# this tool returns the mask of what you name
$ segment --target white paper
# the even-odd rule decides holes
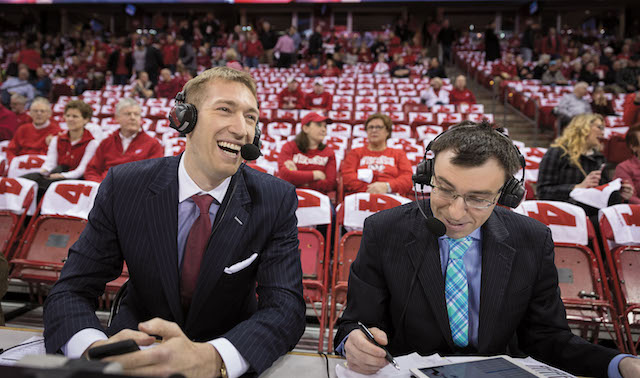
[[[5,365],[7,366],[14,365],[23,357],[29,355],[45,355],[46,353],[44,342],[44,337],[40,336],[34,336],[17,345],[15,348],[10,347],[4,348],[7,350],[0,355],[0,365]]]
[[[421,356],[417,353],[413,353],[405,356],[395,357],[400,370],[395,369],[390,363],[373,375],[366,375],[358,373],[348,369],[345,365],[345,363],[336,365],[336,374],[338,378],[411,378],[410,368],[421,367],[437,366],[449,363],[447,359],[440,357],[437,353],[430,356]]]

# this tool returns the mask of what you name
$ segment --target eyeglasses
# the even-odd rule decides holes
[[[366,128],[367,132],[369,130],[373,131],[377,130],[381,130],[386,129],[386,126],[382,125],[371,125]]]
[[[461,195],[453,190],[447,189],[442,187],[435,184],[435,180],[436,179],[432,178],[430,186],[433,188],[432,193],[436,195],[442,199],[448,202],[452,202],[458,198],[458,197],[462,197],[466,205],[473,208],[480,209],[486,209],[492,206],[497,202],[498,196],[501,192],[502,188],[494,195],[490,195],[486,197],[480,197],[476,195],[468,195],[470,194]],[[491,200],[487,198],[494,198]]]

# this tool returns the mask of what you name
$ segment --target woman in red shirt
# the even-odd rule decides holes
[[[633,156],[626,160],[618,164],[615,170],[615,178],[622,178],[623,182],[627,182],[634,186],[634,192],[630,199],[628,200],[630,204],[640,204],[640,127],[631,127],[628,131],[625,139],[627,146],[632,152]]]
[[[341,166],[344,188],[346,194],[357,192],[379,193],[398,193],[402,194],[409,193],[412,187],[412,171],[411,164],[403,150],[388,148],[386,144],[391,135],[392,129],[392,121],[387,115],[376,113],[368,117],[365,123],[365,128],[367,135],[368,145],[350,151],[346,156]]]
[[[48,147],[47,156],[40,172],[32,173],[22,176],[37,182],[39,187],[39,199],[43,194],[53,181],[68,179],[81,179],[89,162],[94,155],[99,143],[85,127],[91,119],[93,110],[91,106],[79,100],[69,101],[64,110],[64,117],[68,130],[53,137]]]
[[[278,176],[299,188],[313,189],[326,194],[336,189],[336,161],[334,151],[323,143],[327,131],[326,126],[331,120],[312,111],[302,119],[302,130],[293,141],[288,142],[283,146],[278,159]]]

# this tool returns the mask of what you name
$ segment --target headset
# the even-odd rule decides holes
[[[191,133],[194,129],[198,118],[196,106],[186,102],[186,90],[184,89],[175,96],[176,103],[169,113],[168,118],[170,123],[170,127],[176,130],[180,133],[184,135]],[[261,132],[259,127],[256,123],[254,138],[252,144],[257,147],[259,152],[261,146]],[[251,161],[256,159],[247,159]]]
[[[522,178],[519,180],[512,175],[500,189],[501,194],[497,202],[498,204],[512,208],[516,208],[523,200],[526,192],[524,184],[526,162],[524,157],[513,143],[511,139],[497,130],[491,129],[497,134],[509,141],[516,153],[523,171]],[[431,181],[434,171],[435,158],[427,159],[427,154],[431,149],[433,143],[439,138],[452,129],[448,129],[435,138],[427,145],[422,162],[417,165],[416,172],[412,177],[415,189],[415,184],[426,185],[431,185]],[[463,126],[464,127],[478,127],[475,125]],[[454,128],[458,129],[459,127]]]

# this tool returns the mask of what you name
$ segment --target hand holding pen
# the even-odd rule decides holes
[[[344,352],[347,359],[347,365],[349,369],[359,373],[369,375],[375,373],[388,364],[391,363],[399,370],[398,364],[383,346],[388,344],[386,333],[378,328],[373,328],[369,329],[360,322],[357,329],[350,333],[344,346]]]

